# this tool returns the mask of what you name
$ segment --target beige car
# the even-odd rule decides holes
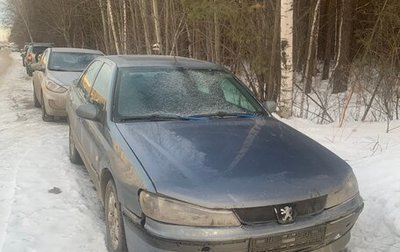
[[[50,121],[54,119],[54,117],[65,117],[66,115],[65,103],[67,90],[74,80],[78,79],[82,72],[92,60],[99,56],[103,55],[102,51],[76,48],[47,48],[44,52],[38,64],[33,64],[32,68],[35,70],[33,74],[33,94],[34,106],[42,108],[42,119],[45,121]]]

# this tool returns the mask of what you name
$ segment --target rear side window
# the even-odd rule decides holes
[[[97,104],[100,108],[104,108],[105,105],[107,100],[112,73],[112,69],[109,65],[105,63],[98,74],[96,79],[94,83],[94,85],[90,95],[90,100],[92,103]]]
[[[33,47],[33,53],[37,54],[40,53],[42,53],[49,47],[45,46],[37,46]]]
[[[87,98],[90,92],[94,82],[103,63],[99,61],[94,61],[87,69],[82,76],[78,84],[78,88],[82,91],[84,97]]]

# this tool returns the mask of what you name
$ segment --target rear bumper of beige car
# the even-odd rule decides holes
[[[220,252],[262,252],[269,251],[284,252],[305,251],[328,252],[338,252],[346,250],[346,246],[350,239],[350,231],[357,219],[363,208],[363,200],[358,194],[354,199],[342,205],[326,210],[322,213],[316,216],[312,216],[299,220],[292,224],[286,225],[276,224],[234,227],[230,228],[201,228],[170,225],[162,223],[146,218],[144,225],[136,222],[125,213],[124,215],[125,229],[129,251],[170,252],[168,251],[186,252],[197,251]]]
[[[63,117],[67,117],[66,106],[66,100],[67,92],[59,93],[53,92],[44,87],[42,90],[43,90],[43,101],[44,101],[47,114],[51,116]]]

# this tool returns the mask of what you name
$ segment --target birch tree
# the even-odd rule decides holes
[[[281,0],[280,12],[281,12],[281,75],[281,85],[279,101],[279,112],[282,117],[287,118],[292,116],[293,102],[293,62],[293,49],[292,45],[293,41],[293,0]]]
[[[120,49],[118,39],[118,35],[117,37],[116,30],[114,20],[114,15],[112,9],[111,0],[107,0],[107,5],[108,17],[110,22],[109,22],[111,27],[112,33],[114,40],[116,50],[117,54],[120,54]]]
[[[158,1],[156,0],[152,0],[153,14],[154,23],[156,39],[157,40],[156,42],[158,45],[160,54],[163,54],[163,47],[161,35],[160,19],[158,9]]]
[[[123,52],[125,54],[127,54],[127,9],[126,0],[122,0],[123,18],[123,30],[122,34]]]
[[[108,30],[106,20],[106,15],[104,11],[103,4],[103,0],[98,0],[98,5],[100,10],[102,23],[103,35],[103,39],[105,50],[108,55],[109,52],[109,40],[107,30]]]

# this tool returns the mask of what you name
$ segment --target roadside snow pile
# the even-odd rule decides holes
[[[317,141],[334,152],[345,160],[352,166],[358,180],[360,192],[364,199],[365,203],[365,208],[354,228],[352,232],[352,239],[350,243],[350,248],[352,252],[374,251],[395,252],[400,251],[400,121],[391,122],[391,130],[387,135],[385,123],[346,123],[343,128],[338,128],[336,124],[322,125],[315,124],[305,120],[299,119],[291,119],[283,121]]]

